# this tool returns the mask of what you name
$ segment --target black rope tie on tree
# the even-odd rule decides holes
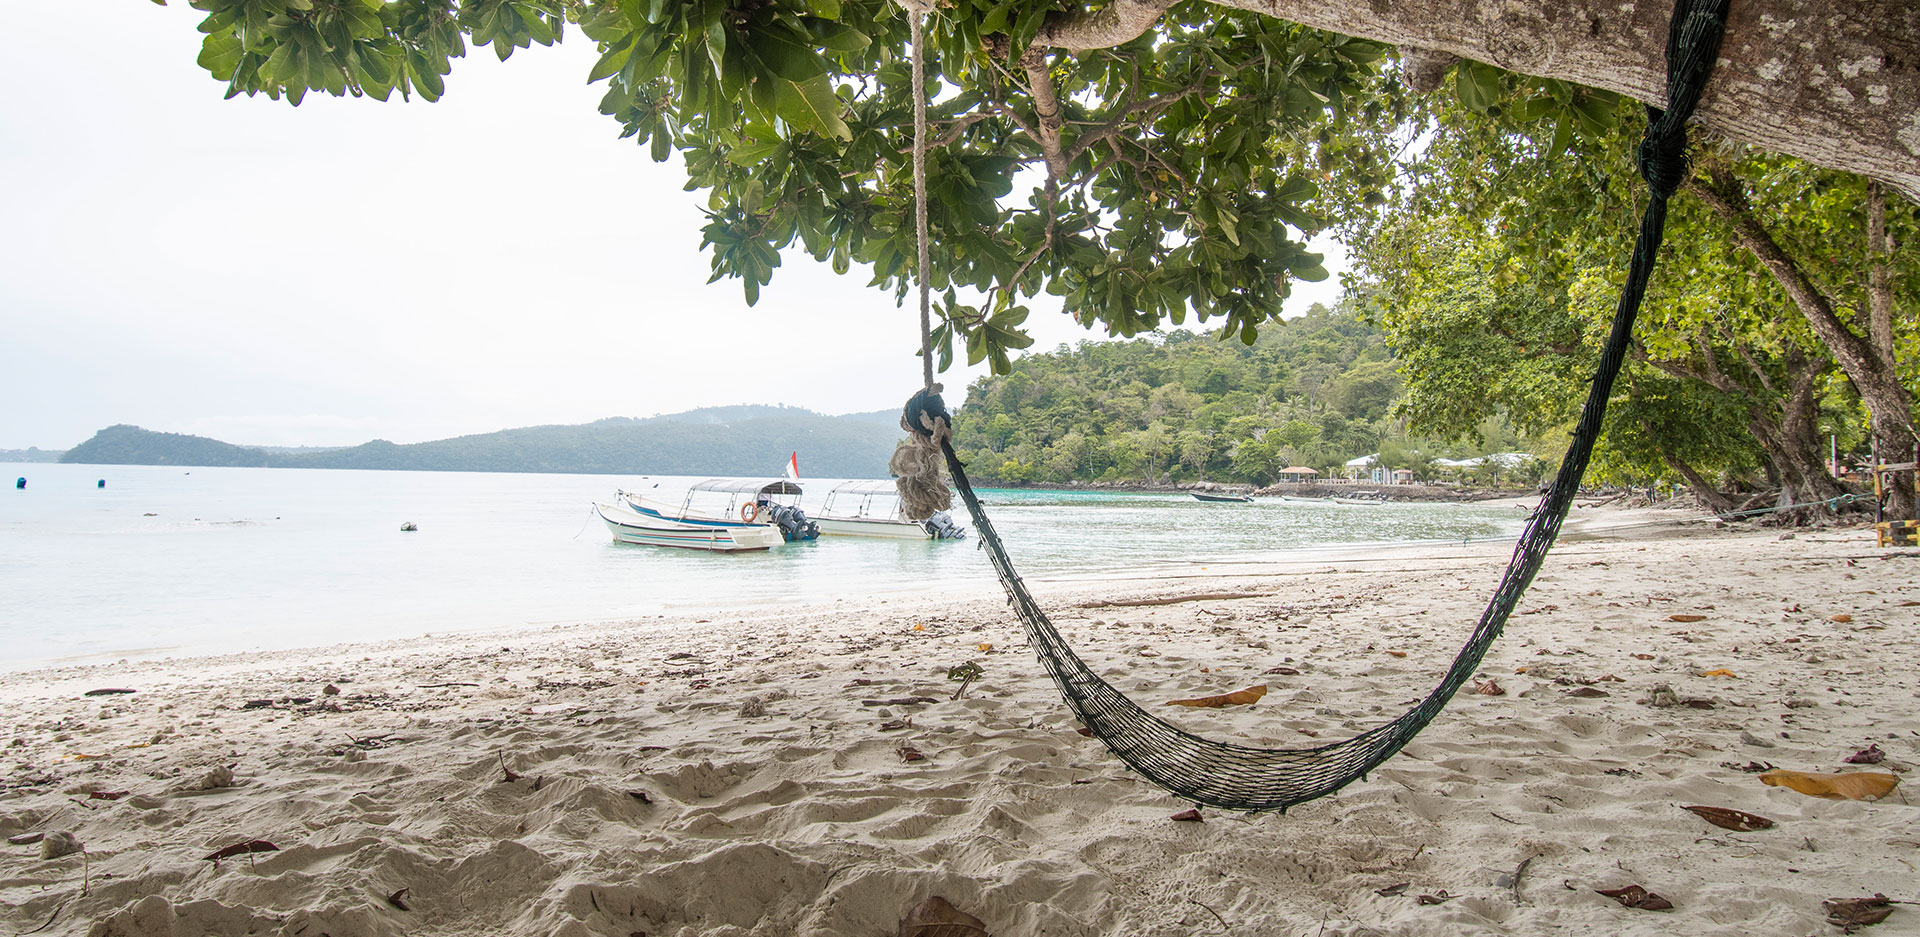
[[[1147,712],[1098,675],[1075,654],[1025,589],[947,437],[938,443],[960,495],[973,516],[976,531],[1039,658],[1077,718],[1123,762],[1180,799],[1219,808],[1252,811],[1278,810],[1335,792],[1387,760],[1424,728],[1474,673],[1544,561],[1577,492],[1602,425],[1608,399],[1625,355],[1663,234],[1667,201],[1686,178],[1684,125],[1692,113],[1717,57],[1729,0],[1677,0],[1668,43],[1668,107],[1654,112],[1637,161],[1652,190],[1617,310],[1570,447],[1555,480],[1523,532],[1498,587],[1473,632],[1438,685],[1425,699],[1392,721],[1345,740],[1305,749],[1263,749],[1201,738]]]

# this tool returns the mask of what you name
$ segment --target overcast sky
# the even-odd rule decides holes
[[[841,278],[795,250],[750,310],[734,280],[707,285],[708,259],[698,251],[701,195],[686,192],[679,156],[657,165],[595,109],[603,87],[584,84],[594,49],[576,30],[560,48],[517,52],[507,64],[481,49],[458,61],[439,104],[309,96],[299,109],[263,98],[222,101],[223,87],[197,66],[199,13],[181,4],[58,4],[37,10],[35,24],[0,36],[0,204],[0,448],[67,448],[114,422],[264,445],[348,445],[379,437],[403,443],[524,425],[670,413],[707,405],[778,402],[835,414],[896,407],[918,384],[917,317],[855,274]],[[1034,307],[1035,350],[1092,337],[1050,306]],[[1289,311],[1337,296],[1337,279],[1297,286]],[[951,398],[980,371],[957,369],[944,376]],[[86,36],[83,47],[47,36]]]

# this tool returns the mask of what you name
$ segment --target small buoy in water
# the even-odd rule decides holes
[[[106,483],[104,479],[97,480],[97,488],[103,489],[106,487]]]
[[[417,525],[412,522],[404,522],[399,529],[404,532],[410,532],[417,531]]]
[[[16,489],[23,489],[27,486],[27,481],[25,477],[18,477],[16,480]]]

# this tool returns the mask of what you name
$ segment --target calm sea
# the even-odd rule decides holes
[[[912,591],[931,579],[953,588],[983,588],[993,573],[974,542],[903,542],[833,538],[753,554],[725,555],[615,544],[588,505],[641,482],[629,476],[0,464],[0,670],[124,658],[289,648],[516,626],[604,621],[748,606],[828,602]],[[1313,546],[1512,535],[1519,527],[1518,511],[1468,505],[1312,506],[1268,500],[1249,505],[1212,505],[1173,495],[1078,492],[984,491],[995,525],[1028,578],[1106,576],[1141,567],[1293,554]],[[695,478],[653,477],[669,500]],[[832,482],[811,480],[809,509]]]

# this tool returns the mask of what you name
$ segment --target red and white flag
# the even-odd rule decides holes
[[[790,460],[786,467],[785,478],[798,482],[799,474],[797,456],[797,452],[794,452],[790,458]]]

